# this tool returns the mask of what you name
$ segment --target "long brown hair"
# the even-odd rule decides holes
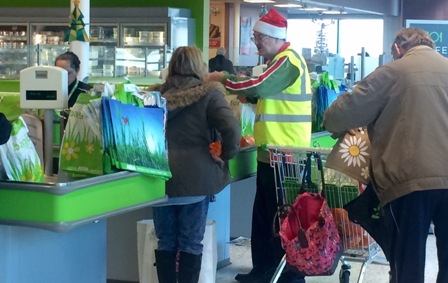
[[[168,71],[168,78],[175,75],[186,76],[193,76],[203,81],[208,71],[205,63],[202,56],[202,53],[199,48],[192,46],[183,46],[177,48],[173,53],[169,64]]]

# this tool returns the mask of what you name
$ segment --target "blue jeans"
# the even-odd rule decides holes
[[[182,205],[174,205],[154,207],[153,209],[155,230],[158,238],[158,250],[178,252],[181,251],[196,255],[202,254],[203,248],[202,241],[204,236],[210,197],[205,197],[202,201],[190,204]]]

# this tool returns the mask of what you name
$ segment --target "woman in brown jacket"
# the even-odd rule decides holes
[[[212,82],[205,83],[204,78],[208,71],[200,50],[195,47],[180,47],[173,53],[169,66],[167,81],[158,88],[167,101],[168,115],[167,119],[166,134],[169,156],[169,165],[173,177],[166,183],[166,191],[169,198],[168,202],[154,208],[154,221],[156,233],[159,240],[156,255],[156,263],[159,283],[176,283],[176,253],[180,252],[178,275],[178,283],[194,283],[198,282],[201,265],[202,251],[202,242],[205,230],[209,201],[211,196],[221,191],[230,181],[227,161],[239,151],[240,130],[238,122],[224,97],[225,92],[224,88],[220,83]],[[210,145],[218,139],[222,142],[222,154],[210,153]]]

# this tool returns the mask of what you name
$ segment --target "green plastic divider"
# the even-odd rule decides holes
[[[334,139],[332,138],[330,133],[326,131],[321,132],[313,133],[312,136],[311,146],[315,147],[328,148],[332,148],[335,144],[337,141],[337,139]]]
[[[0,92],[14,92],[19,93],[20,91],[20,87],[19,80],[0,80]]]
[[[65,194],[58,194],[47,192],[43,190],[27,190],[28,185],[33,187],[33,184],[24,184],[22,189],[7,188],[9,182],[0,182],[0,219],[27,222],[40,222],[53,223],[78,221],[84,219],[111,212],[151,201],[165,196],[165,181],[159,178],[138,174],[134,176],[103,183],[96,182],[93,185],[74,190]],[[86,179],[82,181],[85,186]],[[56,186],[52,191],[56,190]]]
[[[243,149],[232,159],[229,162],[229,168],[231,177],[233,181],[235,181],[250,177],[256,174],[257,166],[257,147],[248,147],[250,148]]]

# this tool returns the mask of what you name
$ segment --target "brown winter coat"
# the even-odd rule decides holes
[[[168,197],[211,195],[220,192],[230,181],[228,165],[227,161],[237,154],[239,150],[240,132],[239,123],[224,97],[225,90],[221,83],[213,82],[205,83],[193,77],[186,77],[172,76],[159,89],[167,100],[168,116],[166,130],[166,137],[168,146],[169,164],[173,177],[167,181],[166,188]],[[225,162],[217,162],[210,156],[209,145],[219,136],[222,142],[222,158]]]

